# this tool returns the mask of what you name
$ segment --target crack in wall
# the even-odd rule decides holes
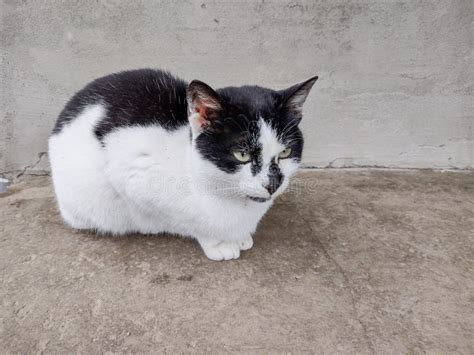
[[[47,152],[40,152],[38,153],[38,157],[37,159],[33,164],[27,165],[21,169],[12,170],[8,171],[4,171],[0,172],[0,176],[8,178],[10,175],[12,180],[13,183],[20,181],[18,180],[25,175],[44,176],[50,176],[49,172],[42,171],[28,172],[28,170],[31,170],[36,168],[42,161],[45,156],[47,156]]]
[[[474,166],[470,165],[463,167],[457,167],[452,165],[444,166],[419,167],[393,166],[389,165],[371,164],[359,164],[354,162],[354,158],[343,157],[339,157],[332,160],[327,164],[321,165],[302,164],[302,169],[375,169],[398,170],[424,170],[443,171],[447,170],[458,171],[470,171],[474,170]],[[399,154],[400,155],[409,153],[404,151]]]
[[[25,174],[28,169],[33,169],[40,164],[41,160],[43,159],[43,157],[47,155],[47,152],[39,152],[37,161],[31,165],[27,165],[16,177],[17,178],[19,178]]]

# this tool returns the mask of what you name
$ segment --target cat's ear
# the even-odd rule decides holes
[[[280,109],[284,110],[289,113],[299,122],[301,122],[303,105],[311,89],[318,78],[317,76],[311,78],[304,82],[294,85],[289,88],[279,91],[280,105]]]
[[[195,129],[199,131],[210,124],[219,117],[219,115],[222,110],[222,106],[220,102],[219,95],[208,85],[198,80],[194,80],[188,85],[187,92],[188,116],[191,126]]]

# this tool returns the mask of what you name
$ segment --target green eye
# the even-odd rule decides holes
[[[288,158],[290,155],[292,151],[291,148],[285,148],[284,150],[279,153],[279,158],[284,159],[284,158]]]
[[[245,163],[246,162],[250,161],[251,157],[250,154],[244,151],[234,151],[233,154],[235,158],[241,162]]]

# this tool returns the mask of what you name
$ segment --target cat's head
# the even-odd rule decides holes
[[[303,136],[298,126],[302,118],[302,107],[317,77],[313,78],[284,90],[277,91],[255,86],[231,87],[220,89],[216,91],[201,81],[192,81],[187,88],[188,116],[192,132],[192,136],[195,171],[203,181],[207,182],[207,187],[222,193],[239,196],[258,202],[266,202],[278,195],[288,186],[289,178],[298,168],[301,158],[303,146]]]

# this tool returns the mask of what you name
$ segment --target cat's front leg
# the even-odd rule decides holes
[[[235,241],[211,239],[207,238],[197,238],[198,241],[205,254],[209,259],[217,261],[228,260],[236,259],[240,257],[240,250],[247,250],[253,247],[253,239],[251,235],[249,235],[242,239]]]
[[[253,239],[251,235],[249,235],[245,238],[240,240],[239,243],[240,250],[244,250],[243,251],[251,249],[253,246]]]
[[[240,247],[239,242],[236,241],[220,240],[204,238],[197,238],[198,241],[206,256],[211,260],[217,261],[228,260],[236,259],[240,257]]]
[[[238,242],[224,240],[226,241],[203,238],[199,238],[198,241],[206,256],[210,259],[216,261],[228,260],[237,259],[240,257],[240,246]]]

